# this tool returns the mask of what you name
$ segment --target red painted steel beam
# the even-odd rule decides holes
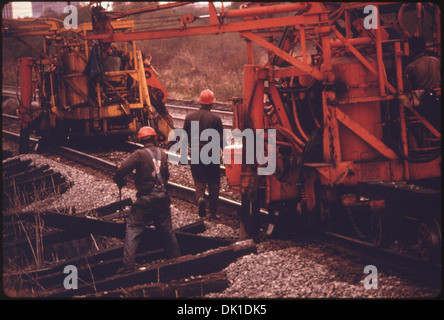
[[[151,31],[144,31],[124,33],[102,34],[90,35],[83,38],[87,40],[100,40],[104,42],[122,42],[136,40],[144,40],[157,39],[203,35],[214,35],[232,32],[238,32],[264,29],[302,24],[315,24],[320,22],[317,14],[312,16],[294,16],[273,18],[257,20],[252,20],[228,23],[229,24],[214,25],[195,27],[180,28]]]
[[[32,73],[33,59],[28,57],[22,57],[21,60],[20,78],[21,84],[20,116],[20,134],[19,153],[29,153],[29,136],[30,134],[29,123],[31,120],[32,112],[31,108],[32,94]]]
[[[370,72],[379,77],[378,72],[378,70],[374,68],[356,48],[351,44],[349,40],[344,37],[335,27],[333,30],[338,38],[342,41],[345,45],[358,59],[364,65],[365,65]],[[389,90],[392,94],[397,94],[397,90],[385,79],[384,81],[385,85]]]
[[[288,4],[279,5],[267,6],[262,6],[243,9],[230,10],[225,13],[225,17],[230,18],[235,18],[261,15],[272,14],[295,11],[300,11],[304,10],[308,8],[308,3],[304,2]]]
[[[251,32],[244,32],[240,34],[246,38],[274,53],[281,58],[290,63],[294,66],[300,69],[306,73],[312,76],[318,80],[323,80],[326,76],[316,68],[306,64],[295,58],[286,52],[280,49],[271,43],[260,37],[256,35]]]
[[[392,160],[398,159],[398,157],[394,151],[389,148],[381,141],[372,134],[351,118],[340,109],[335,107],[335,116],[340,122],[346,126],[372,147],[384,156]]]
[[[172,2],[174,3],[169,3],[151,6],[126,11],[112,12],[110,14],[112,19],[116,18],[120,18],[133,14],[143,13],[155,11],[165,9],[174,8],[180,6],[186,5],[192,3],[190,2]]]

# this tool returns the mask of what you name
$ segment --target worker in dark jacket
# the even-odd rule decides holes
[[[168,258],[172,258],[180,256],[180,250],[172,226],[170,205],[171,201],[166,189],[166,185],[169,178],[167,155],[157,147],[157,136],[154,130],[150,127],[144,127],[140,129],[138,136],[140,141],[144,144],[144,148],[135,151],[118,169],[113,178],[120,190],[125,184],[125,176],[130,173],[135,169],[135,186],[137,190],[137,199],[133,205],[127,222],[123,256],[123,267],[119,269],[119,272],[128,272],[133,270],[135,265],[135,256],[140,240],[140,236],[147,224],[153,221]]]
[[[206,204],[204,196],[208,184],[209,202],[209,219],[217,218],[218,199],[220,188],[220,162],[206,164],[202,163],[202,159],[199,157],[199,163],[194,163],[192,158],[191,169],[196,191],[195,202],[198,207],[198,213],[200,217],[206,217]],[[200,142],[201,133],[206,129],[214,129],[218,132],[220,139],[220,144],[219,153],[223,146],[223,128],[221,118],[210,111],[215,100],[215,96],[211,90],[203,90],[200,95],[199,102],[201,106],[200,110],[191,113],[186,116],[183,129],[187,134],[189,138],[188,142],[192,150],[193,143],[191,139],[197,139],[193,145],[199,145],[199,155],[203,146],[210,142]],[[197,121],[199,125],[199,136],[192,136],[192,122]],[[216,158],[220,159],[220,155]]]
[[[438,88],[441,86],[441,64],[439,58],[426,54],[426,47],[424,37],[413,37],[409,38],[409,45],[410,55],[413,61],[409,63],[406,69],[406,73],[409,90],[422,90]]]
[[[411,62],[407,65],[406,69],[407,93],[401,101],[410,109],[414,108],[428,120],[434,127],[440,131],[441,123],[441,104],[440,100],[441,76],[441,65],[440,60],[436,57],[427,53],[425,40],[421,37],[414,36],[408,39]]]

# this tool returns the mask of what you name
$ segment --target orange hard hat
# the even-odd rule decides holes
[[[200,95],[199,102],[199,103],[208,105],[214,103],[216,100],[214,95],[213,92],[207,89],[203,91],[202,91]]]
[[[153,137],[157,137],[157,135],[155,131],[152,127],[147,126],[143,126],[139,131],[138,135],[138,139],[141,140],[145,138]]]

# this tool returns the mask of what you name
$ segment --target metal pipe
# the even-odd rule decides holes
[[[422,6],[421,2],[417,2],[416,5],[416,27],[415,36],[420,36],[422,33],[421,27],[422,15]]]
[[[144,13],[148,12],[157,11],[164,9],[168,9],[186,5],[192,3],[190,2],[172,2],[174,3],[170,3],[162,4],[146,7],[125,11],[119,12],[111,12],[112,18],[121,18],[129,15],[136,14]]]
[[[296,108],[297,107],[296,104],[294,94],[292,94],[292,107],[295,123],[299,132],[305,141],[306,143],[309,139],[310,138],[306,135],[301,126],[300,123]]]
[[[21,84],[20,116],[20,137],[19,150],[20,154],[29,153],[29,141],[30,131],[29,124],[31,120],[32,114],[31,104],[32,98],[32,73],[33,59],[28,57],[22,57],[21,60],[21,72],[20,76]]]
[[[397,86],[398,94],[402,94],[404,90],[403,86],[402,67],[402,63],[401,58],[403,54],[401,50],[401,43],[399,42],[395,42],[394,46],[395,50],[395,64],[396,68]]]
[[[402,94],[404,90],[403,84],[402,69],[402,65],[401,56],[402,58],[401,43],[396,41],[394,45],[395,53],[395,62],[397,82],[397,86],[398,94]],[[401,133],[401,139],[404,156],[408,156],[408,147],[407,134],[405,112],[405,107],[399,102],[399,106]],[[409,165],[407,160],[403,160],[404,172],[404,178],[408,180],[410,178]]]
[[[303,61],[306,65],[308,63],[307,56],[307,51],[306,42],[305,31],[304,26],[300,26],[300,38],[301,48],[303,60]]]
[[[381,41],[382,41],[381,35],[380,24],[379,11],[379,7],[375,7],[377,8],[377,27],[375,31],[376,41],[376,46],[377,62],[378,72],[379,88],[381,97],[386,95],[385,90],[384,68],[383,58],[382,54],[382,45]]]
[[[304,2],[298,3],[268,6],[254,7],[245,9],[241,9],[231,10],[225,12],[225,17],[230,18],[234,18],[252,16],[268,14],[280,13],[294,11],[298,11],[305,10],[308,6],[308,4]]]
[[[372,40],[370,37],[364,37],[360,38],[351,38],[346,40],[352,45],[355,46],[369,44],[373,41]],[[330,47],[335,48],[339,47],[343,47],[345,46],[344,42],[338,39],[331,39],[330,42]]]

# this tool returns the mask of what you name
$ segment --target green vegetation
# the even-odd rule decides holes
[[[197,99],[200,92],[204,89],[209,88],[214,92],[218,101],[227,102],[231,97],[242,97],[243,65],[247,62],[245,41],[236,33],[229,34],[150,40],[137,41],[136,46],[144,53],[152,57],[151,63],[158,73],[159,80],[163,83],[168,93],[169,98],[184,99]],[[195,17],[208,15],[208,7],[194,7],[189,5],[176,8],[132,15],[124,19],[135,20],[135,30],[150,30],[162,28],[178,28],[180,24],[180,18],[183,14],[192,13]],[[2,52],[3,56],[2,74],[4,83],[16,83],[17,58],[24,56],[38,57],[38,54],[16,40],[8,38],[3,38]],[[146,7],[159,3],[151,2],[114,2],[113,11],[125,11],[141,7]],[[90,9],[82,6],[79,10],[79,23],[90,21]],[[267,59],[265,51],[255,46],[256,61],[262,63]],[[38,37],[27,37],[26,41],[38,48],[42,48],[42,39]],[[199,18],[191,26],[208,24],[208,18]],[[57,14],[48,11],[47,15],[62,20],[67,14]],[[237,7],[241,3],[232,3],[232,6]]]

